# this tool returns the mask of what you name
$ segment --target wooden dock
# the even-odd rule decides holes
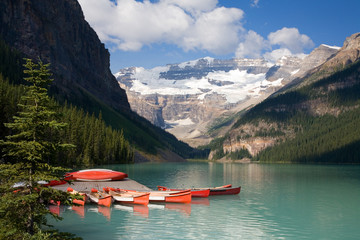
[[[153,190],[135,181],[128,178],[125,178],[125,179],[117,181],[92,181],[94,182],[86,181],[75,181],[61,185],[53,186],[53,188],[58,189],[64,191],[66,191],[68,187],[70,187],[75,190],[81,192],[90,192],[92,188],[98,189],[98,190],[102,191],[104,187],[109,187],[125,189],[130,190],[145,191],[149,191]]]

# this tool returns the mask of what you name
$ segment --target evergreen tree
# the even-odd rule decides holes
[[[13,117],[14,122],[5,124],[10,130],[12,134],[6,137],[6,140],[0,141],[0,145],[3,149],[4,154],[0,169],[0,236],[6,239],[65,239],[68,237],[55,232],[43,231],[42,227],[47,225],[46,215],[50,214],[54,217],[59,219],[59,217],[49,211],[47,207],[50,202],[55,201],[60,201],[64,204],[70,204],[68,194],[42,185],[39,181],[59,180],[63,173],[66,169],[55,165],[59,165],[54,161],[57,151],[72,146],[68,144],[61,144],[57,136],[65,124],[56,120],[57,115],[53,108],[52,102],[47,94],[47,87],[51,82],[49,68],[49,64],[44,64],[40,59],[37,65],[29,59],[26,60],[24,73],[29,76],[23,79],[30,83],[25,94],[21,98],[21,102],[18,106],[20,110],[17,115]]]

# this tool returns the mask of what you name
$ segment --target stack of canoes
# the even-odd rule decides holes
[[[69,187],[67,191],[75,196],[71,201],[76,205],[83,205],[87,202],[93,202],[99,205],[109,207],[114,202],[118,202],[122,204],[133,204],[146,205],[150,202],[179,203],[190,203],[193,197],[198,197],[205,198],[212,195],[220,195],[239,194],[242,187],[234,187],[230,184],[225,186],[206,188],[176,189],[158,186],[158,191],[154,191],[142,192],[131,190],[107,187],[100,191],[94,188],[89,192],[79,192]],[[128,174],[107,169],[88,169],[65,174],[64,181],[54,181],[47,184],[47,186],[52,186],[62,184],[67,181],[73,180],[74,181],[86,181],[90,182],[105,181],[112,181],[121,180],[128,177]]]
[[[87,170],[82,170],[65,174],[65,180],[87,181],[92,181],[90,182],[99,181],[110,181],[121,180],[128,177],[129,176],[125,173],[116,171],[108,169],[85,169]]]
[[[82,199],[72,199],[73,203],[80,205],[84,205],[88,198],[90,202],[96,203],[99,205],[110,207],[113,202],[118,202],[122,204],[133,204],[148,205],[149,202],[179,203],[191,203],[191,190],[177,191],[158,191],[142,192],[131,190],[116,189],[107,187],[103,189],[105,191],[99,191],[94,188],[88,193],[80,193],[68,187],[68,192],[72,194],[78,194],[85,197]]]

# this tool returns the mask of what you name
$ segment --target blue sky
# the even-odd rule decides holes
[[[101,40],[110,51],[111,72],[115,73],[123,67],[139,66],[147,68],[173,63],[183,62],[207,56],[223,59],[229,59],[235,57],[244,57],[251,58],[264,57],[272,61],[284,55],[297,55],[302,56],[321,44],[341,46],[346,38],[352,34],[360,31],[360,22],[359,18],[360,0],[213,0],[158,0],[154,1],[116,0],[79,0],[86,19],[97,33]]]

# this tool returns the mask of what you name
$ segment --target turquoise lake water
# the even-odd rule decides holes
[[[147,207],[143,206],[126,206],[115,204],[110,208],[102,207],[91,204],[73,209],[66,207],[60,207],[60,214],[64,219],[59,222],[50,221],[59,230],[73,233],[85,239],[217,239],[360,239],[360,166],[338,166],[283,164],[230,164],[189,162],[185,163],[139,164],[133,165],[113,165],[104,167],[128,173],[129,177],[153,189],[158,185],[173,187],[197,187],[218,186],[226,184],[231,184],[242,187],[240,194],[231,196],[211,196],[207,199],[198,199],[190,204],[151,204]]]

